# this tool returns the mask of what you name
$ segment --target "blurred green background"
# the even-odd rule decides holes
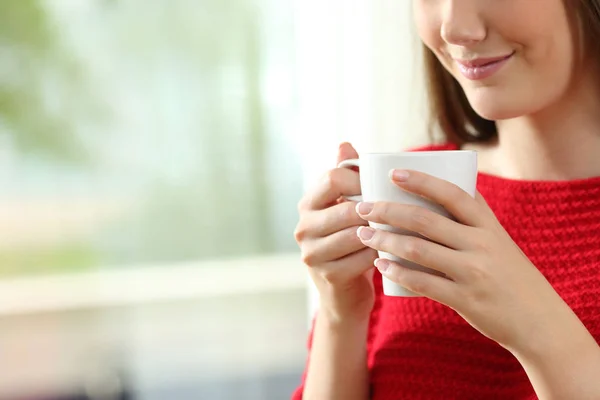
[[[299,381],[305,357],[306,319],[306,280],[292,233],[297,221],[296,204],[303,191],[303,172],[293,135],[297,101],[293,2],[278,0],[0,0],[0,327],[0,400],[83,400],[244,399],[286,398]]]
[[[302,189],[299,159],[290,141],[286,124],[294,108],[292,29],[289,5],[251,0],[55,0],[1,0],[0,5],[0,201],[0,277],[130,266],[149,266],[182,261],[228,258],[296,250],[291,233],[296,222],[295,205]]]

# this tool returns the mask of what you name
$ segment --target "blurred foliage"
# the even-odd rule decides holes
[[[0,0],[0,135],[7,134],[19,152],[18,161],[23,167],[16,179],[44,170],[32,185],[34,191],[44,185],[44,194],[72,202],[67,192],[57,193],[62,185],[93,198],[91,210],[101,210],[101,196],[93,197],[98,189],[117,199],[125,211],[105,220],[90,218],[90,237],[48,248],[42,246],[0,252],[0,274],[77,270],[93,266],[162,263],[198,259],[232,257],[295,249],[290,221],[278,219],[276,205],[289,201],[290,193],[281,194],[273,176],[298,184],[289,186],[301,191],[300,170],[290,157],[278,171],[271,164],[274,150],[280,154],[288,150],[276,147],[268,129],[274,130],[263,94],[271,38],[265,36],[264,9],[278,3],[274,0],[81,0],[86,6],[56,7],[61,0]],[[51,159],[53,163],[79,162],[66,168],[44,165],[39,159]],[[103,96],[110,98],[111,116],[97,102]],[[58,9],[62,26],[57,26],[48,5]],[[93,172],[82,172],[81,162],[90,159]],[[95,132],[96,145],[90,146],[86,132]],[[286,62],[285,50],[275,62]],[[291,203],[289,208],[295,220],[295,207]],[[108,129],[97,125],[107,123]]]
[[[232,257],[296,249],[291,233],[287,248],[276,247],[274,214],[271,195],[273,191],[269,178],[268,155],[269,141],[265,119],[266,111],[261,87],[263,83],[265,41],[261,25],[261,0],[207,0],[200,2],[188,0],[154,2],[144,14],[146,21],[133,30],[127,25],[128,32],[119,32],[126,48],[135,49],[136,55],[142,59],[158,60],[168,57],[179,66],[196,71],[191,81],[199,82],[201,91],[195,92],[190,88],[187,93],[177,92],[184,104],[190,101],[196,108],[190,123],[198,132],[189,142],[195,153],[195,167],[182,182],[156,177],[140,205],[140,214],[134,216],[126,228],[115,226],[112,248],[122,248],[117,257],[131,262]],[[178,156],[165,148],[162,160],[178,160]],[[127,249],[119,245],[132,236],[136,238]],[[158,26],[161,34],[153,35]]]
[[[60,35],[40,0],[2,0],[0,7],[0,134],[9,135],[11,143],[24,154],[41,156],[57,161],[80,162],[86,159],[85,148],[74,132],[77,116],[92,109],[92,97],[86,92],[84,75],[73,53],[66,48]]]
[[[52,247],[32,248],[18,248],[9,250],[5,249],[0,252],[0,276],[23,275],[27,275],[51,271],[54,272],[83,270],[99,265],[99,258],[96,250],[86,243],[71,243]]]

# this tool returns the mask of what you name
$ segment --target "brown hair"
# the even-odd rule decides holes
[[[460,145],[467,142],[482,142],[497,137],[496,122],[482,118],[477,114],[471,106],[461,86],[439,61],[436,56],[430,49],[423,45],[423,51],[426,83],[429,101],[430,119],[429,123],[430,135],[432,139],[436,128],[440,129],[445,141]],[[600,54],[600,0],[565,0],[565,8],[578,23],[578,34],[574,35],[577,42],[582,43],[587,55],[595,57]],[[569,4],[576,1],[577,5]]]

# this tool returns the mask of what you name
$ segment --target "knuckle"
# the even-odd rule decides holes
[[[309,200],[308,195],[305,195],[298,201],[297,206],[297,211],[300,213],[304,211],[306,209],[309,202]]]
[[[307,236],[307,230],[303,223],[299,222],[301,223],[298,223],[294,230],[294,235],[295,241],[299,243],[305,240]]]
[[[475,248],[479,251],[486,253],[490,252],[490,244],[486,239],[482,237],[479,237],[474,239],[475,243]]]
[[[412,237],[407,237],[405,245],[405,255],[407,259],[413,260],[422,258],[424,254],[424,247],[422,241],[416,238]]]
[[[309,267],[313,267],[317,264],[315,264],[316,258],[313,252],[307,252],[303,251],[301,254],[301,259],[302,263],[303,263]]]
[[[321,276],[323,280],[332,284],[336,283],[339,279],[339,274],[333,269],[325,269],[321,272]]]
[[[462,295],[464,302],[467,306],[469,313],[474,314],[479,314],[483,312],[487,304],[489,304],[490,298],[489,292],[484,289],[480,286],[475,285],[475,286],[463,291]]]
[[[469,278],[470,281],[475,283],[485,281],[489,278],[489,274],[485,267],[483,267],[482,263],[475,259],[472,259],[466,262],[465,268],[468,272]]]
[[[298,227],[294,230],[294,237],[295,241],[299,243],[303,241],[306,236],[306,235],[305,231],[304,231]]]
[[[428,291],[428,286],[425,281],[424,281],[420,279],[416,279],[412,284],[411,288],[409,289],[417,293],[427,293]]]
[[[481,251],[486,253],[491,251],[492,244],[494,240],[488,232],[484,231],[479,231],[473,238],[473,245],[476,250]]]

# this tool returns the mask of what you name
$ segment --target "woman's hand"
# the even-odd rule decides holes
[[[572,323],[572,312],[543,276],[513,241],[498,221],[479,192],[474,198],[455,185],[429,175],[413,171],[393,171],[391,178],[400,188],[424,197],[443,206],[457,221],[450,219],[421,207],[382,202],[372,203],[359,203],[357,212],[367,221],[385,224],[415,232],[428,239],[397,234],[366,227],[360,229],[359,235],[364,244],[374,249],[386,252],[443,273],[445,277],[414,270],[386,260],[378,259],[376,265],[383,275],[408,289],[451,307],[480,332],[511,351],[528,351],[532,337],[531,332],[551,332],[562,323]]]
[[[320,310],[325,313],[332,322],[345,320],[349,318],[363,321],[368,318],[373,307],[375,295],[372,279],[374,269],[373,265],[377,252],[362,243],[356,233],[359,226],[367,225],[366,221],[359,217],[355,209],[356,203],[343,200],[343,196],[360,194],[360,184],[358,172],[345,168],[335,168],[327,173],[325,178],[312,190],[303,197],[298,206],[300,218],[294,234],[301,250],[303,261],[309,268],[309,273],[320,294]],[[344,143],[339,147],[338,163],[346,159],[357,158],[358,154],[350,144]]]

